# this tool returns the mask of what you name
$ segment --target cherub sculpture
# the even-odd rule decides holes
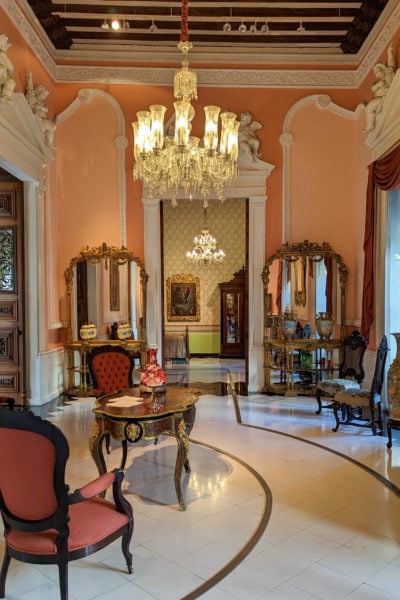
[[[56,126],[54,122],[47,118],[48,108],[45,103],[46,99],[50,92],[43,85],[33,86],[32,73],[28,71],[27,87],[25,95],[27,101],[37,121],[38,125],[44,136],[47,145],[52,146],[53,144]]]
[[[259,151],[261,141],[257,137],[254,132],[263,127],[258,121],[253,121],[253,115],[247,111],[241,113],[240,120],[240,124],[238,132],[238,137],[239,151],[242,152],[253,159],[253,160],[260,159],[262,155]]]
[[[16,83],[12,77],[14,71],[14,67],[7,54],[7,50],[11,45],[6,34],[0,32],[0,87],[1,91],[0,96],[0,102],[10,104],[12,100],[13,93]]]
[[[370,100],[366,107],[366,125],[363,131],[367,132],[371,131],[375,128],[376,116],[381,110],[384,98],[388,91],[393,80],[395,72],[395,61],[393,51],[393,44],[390,44],[388,51],[388,59],[387,64],[380,62],[376,63],[373,69],[374,73],[377,78],[371,88],[375,96]]]

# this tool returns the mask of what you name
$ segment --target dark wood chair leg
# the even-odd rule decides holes
[[[322,394],[321,390],[317,390],[316,393],[316,398],[318,405],[318,410],[314,413],[316,414],[320,414],[322,410],[321,394]]]
[[[58,564],[59,573],[59,577],[60,595],[61,600],[68,600],[68,561],[63,561]]]
[[[333,402],[332,406],[333,410],[333,413],[335,418],[336,424],[334,428],[332,428],[333,433],[334,432],[338,431],[340,422],[339,419],[338,410],[339,412],[340,404],[337,402]]]
[[[392,446],[392,433],[390,421],[388,421],[387,424],[387,434],[388,438],[387,447],[388,448],[390,449]]]
[[[6,579],[11,558],[7,552],[6,550],[4,556],[4,557],[1,569],[0,580],[0,598],[5,598],[5,589]]]

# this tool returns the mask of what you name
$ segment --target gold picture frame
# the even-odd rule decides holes
[[[200,281],[198,277],[194,277],[189,274],[177,274],[167,278],[167,321],[200,321]]]

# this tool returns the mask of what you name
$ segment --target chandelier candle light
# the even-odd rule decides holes
[[[161,196],[167,192],[171,195],[173,207],[177,205],[178,190],[182,190],[189,199],[198,195],[203,198],[203,207],[207,207],[210,194],[215,194],[218,199],[224,200],[224,188],[232,184],[238,177],[237,161],[238,157],[238,131],[240,123],[236,119],[236,113],[223,111],[217,106],[204,106],[205,118],[205,130],[203,140],[191,135],[192,121],[196,115],[190,100],[197,100],[197,74],[189,68],[188,53],[193,45],[189,42],[188,25],[188,0],[182,0],[180,43],[177,44],[182,53],[182,68],[175,73],[174,82],[175,112],[174,119],[175,125],[173,134],[164,128],[164,116],[167,109],[162,105],[151,105],[149,111],[138,111],[136,122],[132,123],[134,136],[134,178],[142,181],[146,191],[150,197]],[[218,119],[219,115],[222,123],[220,140],[218,140]]]
[[[194,247],[192,251],[188,251],[186,254],[187,259],[192,263],[202,264],[207,266],[213,262],[222,262],[226,255],[222,249],[216,250],[217,241],[209,232],[207,228],[207,208],[204,208],[204,228],[201,235],[195,236],[193,241]]]

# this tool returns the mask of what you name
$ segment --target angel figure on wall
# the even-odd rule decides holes
[[[11,45],[6,34],[0,32],[0,90],[1,88],[0,101],[3,103],[10,104],[12,100],[12,97],[16,83],[12,77],[14,71],[14,67],[7,54],[7,50]]]
[[[32,73],[28,71],[27,86],[25,96],[28,103],[44,136],[46,144],[49,146],[53,146],[54,135],[56,128],[56,126],[54,122],[47,118],[48,108],[44,102],[50,93],[44,85],[33,86]]]
[[[242,152],[254,160],[261,159],[262,156],[259,150],[261,142],[255,134],[256,131],[262,128],[262,126],[258,121],[253,121],[253,117],[251,113],[247,111],[241,113],[240,120],[240,124],[238,132],[238,139],[239,151]]]
[[[375,127],[376,116],[380,111],[385,97],[393,80],[395,72],[395,62],[393,50],[393,44],[390,44],[388,51],[388,55],[387,66],[385,63],[381,62],[376,63],[373,69],[374,73],[377,78],[371,89],[375,95],[369,102],[366,107],[366,125],[363,131],[366,132],[372,131]]]

